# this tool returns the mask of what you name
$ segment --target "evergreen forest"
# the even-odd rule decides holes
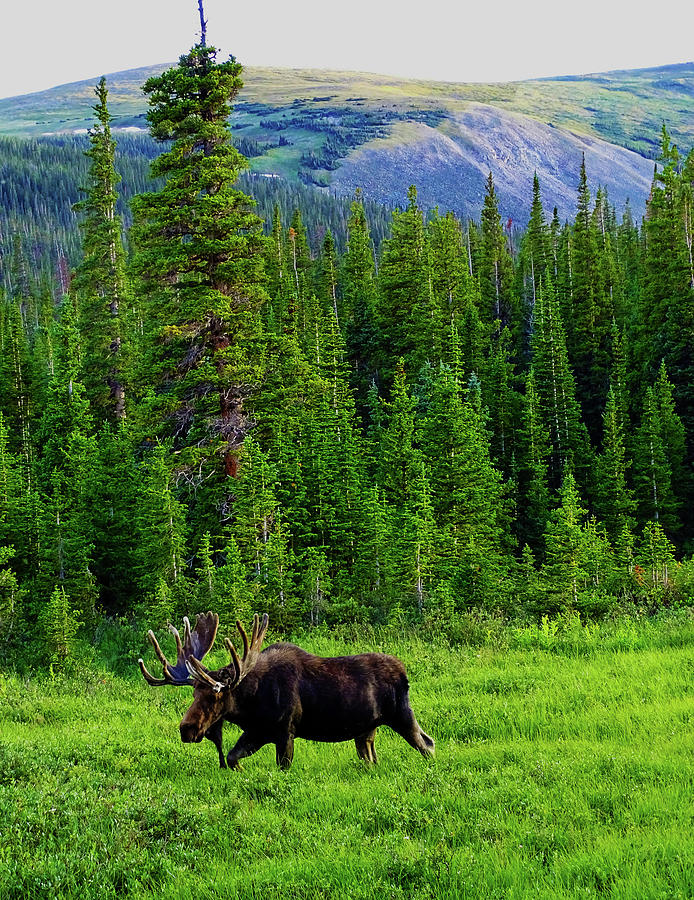
[[[628,206],[618,212],[583,164],[576,167],[576,217],[567,223],[542,205],[542,186],[535,176],[528,225],[522,232],[505,227],[490,172],[479,222],[420,207],[415,185],[393,212],[355,195],[351,201],[245,174],[246,160],[227,125],[232,103],[241,87],[241,65],[202,42],[147,83],[150,180],[129,137],[113,139],[105,78],[96,87],[91,128],[85,142],[2,139],[0,196],[2,287],[0,297],[0,657],[10,663],[63,667],[85,647],[105,641],[114,628],[143,632],[207,609],[218,611],[224,626],[266,610],[277,633],[325,623],[424,624],[446,630],[467,614],[530,622],[569,613],[588,621],[635,610],[645,614],[694,602],[694,151],[680,151],[663,126],[646,217],[636,222]]]

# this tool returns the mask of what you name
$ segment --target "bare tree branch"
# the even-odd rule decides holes
[[[205,47],[206,45],[206,27],[207,23],[204,17],[203,0],[198,0],[198,4],[199,14],[200,19],[201,31],[200,46]]]

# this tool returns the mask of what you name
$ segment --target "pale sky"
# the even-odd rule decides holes
[[[476,0],[466,3],[442,0],[300,0],[205,0],[209,43],[234,56],[243,64],[344,69],[449,81],[501,81],[562,74],[573,74],[674,63],[694,60],[694,0],[672,0],[658,5],[637,0]],[[0,97],[17,95],[130,68],[177,60],[200,36],[196,0],[0,0]]]

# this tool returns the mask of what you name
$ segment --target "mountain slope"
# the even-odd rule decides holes
[[[503,214],[522,220],[527,217],[532,172],[537,169],[547,209],[556,205],[562,217],[572,215],[581,153],[585,152],[591,184],[603,184],[620,208],[628,195],[637,214],[643,211],[651,177],[663,120],[683,150],[694,144],[694,63],[658,68],[502,84],[458,84],[398,79],[372,74],[248,67],[245,71],[246,86],[239,97],[231,124],[242,151],[250,156],[252,171],[295,179],[343,193],[362,185],[366,194],[389,204],[402,202],[408,183],[418,184],[424,204],[474,215],[479,212],[486,173],[493,171]],[[78,133],[91,123],[93,80],[0,101],[0,134],[33,136]],[[146,130],[146,100],[139,88],[147,77],[165,68],[156,66],[109,75],[110,105],[116,127],[135,133]]]
[[[611,200],[621,209],[629,198],[636,210],[642,212],[652,179],[653,163],[639,155],[596,138],[580,135],[482,104],[471,104],[467,110],[449,121],[440,129],[417,125],[399,127],[391,138],[373,142],[355,151],[336,172],[332,185],[340,192],[350,192],[360,186],[369,197],[382,202],[404,195],[409,184],[416,183],[420,200],[424,206],[450,207],[464,215],[477,216],[484,197],[484,182],[488,172],[492,170],[504,213],[514,219],[525,220],[535,170],[540,174],[543,198],[548,210],[556,206],[562,219],[572,216],[575,204],[577,177],[583,153],[593,182],[606,187]]]

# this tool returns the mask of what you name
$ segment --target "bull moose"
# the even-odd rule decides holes
[[[219,622],[217,613],[197,614],[194,631],[185,617],[183,642],[176,627],[168,626],[176,641],[177,663],[169,664],[151,629],[147,635],[163,668],[163,678],[153,678],[140,658],[139,663],[143,676],[151,686],[194,686],[193,702],[179,725],[182,742],[200,742],[205,736],[217,746],[220,768],[238,768],[239,761],[269,743],[275,743],[277,765],[286,768],[292,764],[295,737],[324,742],[354,740],[359,757],[368,762],[378,762],[374,745],[376,728],[387,725],[424,756],[434,756],[434,741],[420,729],[409,703],[407,674],[401,660],[378,652],[331,658],[317,657],[290,643],[276,643],[260,651],[268,626],[268,616],[254,616],[250,640],[239,620],[236,624],[243,644],[242,659],[229,639],[224,640],[230,655],[229,665],[209,671],[201,662],[214,643]],[[222,725],[225,720],[238,725],[244,732],[225,759],[222,747]]]

